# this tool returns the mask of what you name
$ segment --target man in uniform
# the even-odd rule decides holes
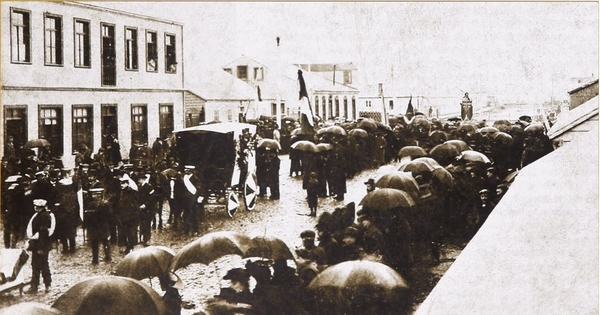
[[[52,247],[51,239],[50,238],[54,232],[56,222],[52,213],[47,208],[47,201],[43,199],[35,199],[33,202],[34,208],[36,212],[29,221],[26,232],[29,239],[29,245],[28,250],[32,252],[32,271],[31,288],[26,292],[32,294],[37,293],[40,279],[40,273],[42,274],[45,286],[45,291],[49,292],[52,280],[48,260],[48,254]]]
[[[181,194],[180,194],[183,207],[183,232],[186,233],[198,233],[198,216],[199,214],[202,218],[204,214],[204,193],[201,179],[194,172],[196,166],[190,165],[186,165],[184,171],[181,181],[183,185],[181,185]]]

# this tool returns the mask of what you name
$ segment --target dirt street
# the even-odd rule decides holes
[[[227,216],[224,206],[207,206],[206,219],[200,226],[200,234],[214,231],[229,230],[246,233],[250,236],[264,234],[278,236],[292,248],[301,245],[300,234],[304,229],[314,229],[317,219],[306,215],[309,211],[306,201],[306,193],[301,187],[301,177],[288,177],[289,160],[287,155],[281,155],[280,182],[281,200],[273,200],[263,197],[259,199],[256,208],[251,212],[241,209],[232,220]],[[73,285],[89,277],[101,275],[108,275],[114,272],[118,263],[123,259],[122,248],[112,247],[113,258],[112,262],[102,262],[98,265],[91,265],[91,250],[80,231],[77,253],[64,255],[54,249],[50,254],[50,267],[52,272],[53,284],[50,292],[33,295],[19,295],[17,289],[0,297],[0,307],[27,301],[36,301],[50,305],[64,292]],[[208,265],[194,264],[176,272],[186,285],[180,292],[189,309],[183,309],[181,314],[191,314],[203,310],[203,302],[219,293],[220,286],[226,286],[229,282],[221,279],[228,270],[234,267],[242,267],[245,261],[238,256],[226,256]],[[442,250],[442,259],[439,265],[431,266],[427,260],[422,261],[414,268],[417,279],[412,282],[411,286],[416,295],[415,308],[421,303],[438,280],[449,267],[465,244],[457,241],[452,244],[445,244]],[[347,182],[347,193],[344,201],[337,201],[331,197],[319,199],[318,213],[325,211],[332,212],[336,206],[351,202],[358,204],[366,192],[364,182],[369,178],[391,169],[398,169],[395,163],[380,168],[364,171]],[[174,231],[168,228],[161,230],[154,230],[150,245],[164,245],[176,251],[197,237]],[[150,284],[162,295],[158,280],[142,280]],[[32,275],[29,261],[23,271],[27,281]],[[165,222],[169,211],[164,211]]]

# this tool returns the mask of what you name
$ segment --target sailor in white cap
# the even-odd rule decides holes
[[[33,203],[36,212],[32,217],[27,227],[26,232],[29,239],[29,245],[28,250],[32,251],[32,273],[31,286],[27,293],[37,293],[40,279],[40,273],[42,274],[45,286],[46,292],[50,291],[51,281],[51,274],[48,261],[48,254],[52,247],[51,239],[50,238],[54,232],[56,225],[56,221],[53,214],[47,210],[47,201],[44,199],[34,199]]]
[[[186,165],[184,169],[184,174],[182,178],[184,186],[182,189],[183,223],[183,232],[186,233],[190,232],[194,233],[198,233],[198,215],[203,216],[204,212],[204,206],[203,202],[204,200],[202,183],[198,176],[194,174],[195,166],[193,165]]]

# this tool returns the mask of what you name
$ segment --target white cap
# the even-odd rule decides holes
[[[193,165],[185,165],[185,169],[195,169],[195,166]]]
[[[44,199],[37,199],[33,200],[33,202],[34,206],[43,207],[45,207],[47,203],[48,202]]]

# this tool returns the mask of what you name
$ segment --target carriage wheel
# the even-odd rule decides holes
[[[247,210],[250,211],[254,209],[256,205],[258,187],[255,173],[251,173],[247,175],[246,181],[244,187],[244,199],[246,207]]]
[[[227,213],[231,219],[234,215],[237,211],[239,207],[239,199],[236,193],[232,191],[228,194],[227,201]]]

